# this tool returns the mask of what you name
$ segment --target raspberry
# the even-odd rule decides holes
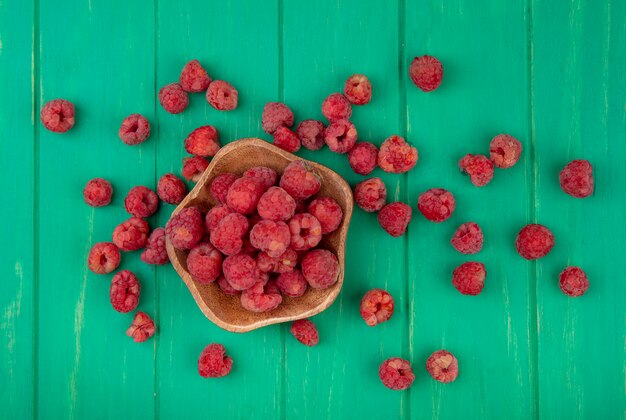
[[[259,200],[257,208],[258,213],[263,219],[277,221],[287,221],[294,215],[296,207],[296,202],[283,188],[277,187],[271,187],[263,194]]]
[[[288,248],[284,253],[277,257],[271,257],[265,252],[260,252],[257,257],[257,268],[263,272],[285,273],[293,271],[298,261],[298,255],[292,248]]]
[[[184,91],[179,83],[172,83],[160,89],[158,96],[159,101],[164,110],[169,113],[174,114],[182,113],[187,108],[189,101],[188,93]]]
[[[241,177],[232,183],[228,191],[226,199],[226,204],[233,210],[242,214],[249,214],[253,213],[257,206],[259,200],[264,191],[263,184],[257,179],[245,177]]]
[[[222,173],[214,178],[210,185],[210,192],[213,198],[217,201],[221,203],[225,203],[227,194],[229,189],[233,182],[239,178],[238,176],[232,173]]]
[[[384,206],[378,214],[378,221],[382,228],[393,237],[400,237],[405,233],[409,223],[410,223],[412,216],[412,211],[411,207],[404,203],[400,202],[394,202]]]
[[[418,209],[424,216],[427,219],[434,222],[442,222],[448,219],[452,214],[455,208],[455,200],[453,194],[446,190],[441,188],[434,188],[426,191],[418,197]]]
[[[181,72],[179,80],[181,86],[184,91],[192,93],[204,92],[208,87],[211,81],[211,80],[206,71],[196,58],[186,63]]]
[[[113,192],[113,188],[109,181],[102,178],[94,178],[87,183],[83,191],[83,195],[85,203],[93,207],[102,207],[110,204]]]
[[[143,248],[146,244],[149,231],[149,225],[144,219],[133,217],[118,225],[114,230],[112,236],[112,240],[119,249],[123,251],[132,251]]]
[[[329,197],[322,197],[314,200],[308,205],[308,212],[318,220],[321,226],[321,230],[322,234],[327,234],[336,230],[341,223],[343,216],[342,210],[338,203],[333,199]]]
[[[524,259],[531,260],[541,258],[547,255],[553,247],[555,242],[553,234],[544,226],[537,224],[529,224],[522,228],[518,234],[515,245],[518,252]]]
[[[95,244],[90,251],[88,258],[88,266],[91,271],[97,274],[106,274],[112,272],[119,266],[121,257],[120,251],[114,243],[108,242],[101,242]]]
[[[161,265],[166,264],[169,260],[166,248],[166,242],[165,229],[159,227],[152,231],[149,237],[145,248],[140,257],[142,261],[148,264]]]
[[[195,129],[185,138],[184,145],[185,149],[188,153],[196,156],[207,157],[213,156],[217,153],[221,146],[220,144],[218,131],[212,125],[205,125],[207,126],[202,126]]]
[[[352,104],[359,105],[363,105],[368,103],[371,101],[372,93],[372,86],[369,80],[365,75],[359,74],[354,74],[346,80],[344,87],[345,96]]]
[[[238,91],[231,85],[228,82],[220,80],[214,80],[209,85],[206,95],[207,102],[215,109],[223,111],[228,111],[236,109],[238,104]]]
[[[184,198],[188,192],[187,187],[182,180],[172,173],[169,173],[162,176],[159,180],[157,188],[158,197],[165,202],[171,204],[179,204]]]
[[[474,254],[479,252],[482,248],[484,239],[481,228],[475,222],[468,222],[459,226],[455,232],[450,242],[455,249],[463,254]]]
[[[436,380],[443,383],[453,382],[458,377],[458,362],[453,354],[445,350],[440,350],[431,354],[427,360],[426,367],[430,375]]]
[[[231,357],[226,356],[226,350],[222,344],[210,344],[201,352],[198,362],[198,371],[200,375],[205,378],[218,378],[223,377],[229,374],[232,368],[233,361]]]
[[[339,93],[333,93],[324,100],[322,104],[322,114],[331,122],[350,118],[352,114],[352,109],[350,103],[346,97]]]
[[[452,282],[455,288],[461,293],[465,295],[478,295],[482,290],[484,285],[484,281],[487,274],[485,268],[484,264],[477,262],[466,262],[457,267],[453,272],[453,277]]]
[[[594,181],[592,169],[592,166],[588,160],[573,160],[565,166],[559,175],[560,186],[565,193],[577,198],[584,198],[592,194],[594,190]]]
[[[295,132],[288,128],[283,126],[279,126],[276,130],[273,135],[273,144],[278,147],[282,149],[291,153],[296,153],[301,147],[300,139]]]
[[[200,178],[210,163],[204,158],[196,156],[189,158],[183,158],[183,166],[182,173],[184,177],[188,180],[193,182],[197,182]]]
[[[130,190],[125,199],[125,207],[127,212],[133,216],[143,218],[148,217],[155,213],[159,203],[157,194],[150,189],[144,186],[136,186]]]
[[[365,322],[369,326],[373,326],[388,321],[393,314],[394,308],[394,301],[391,295],[387,291],[380,289],[374,289],[367,292],[362,298],[360,306],[360,313]]]
[[[257,272],[256,261],[250,256],[242,253],[226,257],[223,261],[222,268],[224,276],[230,285],[236,290],[245,290],[253,286],[259,279],[259,273]]]
[[[282,273],[278,276],[276,280],[276,284],[282,294],[289,297],[299,297],[303,295],[306,291],[308,284],[300,270],[295,269],[288,272]]]
[[[291,333],[298,341],[307,346],[314,346],[318,344],[319,340],[319,335],[316,327],[314,323],[307,319],[301,319],[293,322],[290,329]]]
[[[462,172],[469,175],[472,183],[478,187],[482,187],[488,184],[492,180],[494,173],[494,164],[485,155],[474,155],[468,154],[459,160],[458,166]]]
[[[294,123],[294,114],[288,106],[279,102],[268,102],[265,106],[262,115],[262,129],[268,134],[273,134],[280,126],[291,127]]]
[[[322,228],[320,222],[312,215],[308,213],[300,213],[295,215],[289,221],[289,230],[291,234],[291,246],[294,250],[299,251],[307,250],[315,247],[321,241],[322,235]]]
[[[243,243],[242,239],[246,233],[249,227],[248,219],[243,215],[236,213],[226,214],[211,232],[210,237],[211,242],[218,250],[226,255],[233,255],[238,253],[242,250]]]
[[[261,166],[258,166],[247,169],[242,176],[250,178],[255,179],[260,182],[263,186],[264,191],[271,187],[275,185],[278,176],[275,170],[267,167]]]
[[[47,102],[41,109],[40,118],[45,128],[53,132],[63,133],[68,131],[74,126],[75,120],[75,112],[74,105],[69,101],[61,99],[55,99]]]
[[[562,292],[571,297],[578,297],[583,295],[587,291],[589,284],[586,273],[579,267],[570,266],[565,268],[560,274],[559,279],[559,285]]]
[[[282,301],[282,297],[279,290],[274,281],[269,281],[264,285],[264,281],[259,281],[249,288],[243,291],[241,298],[241,304],[243,308],[253,312],[264,312],[272,310],[279,306]]]
[[[435,57],[424,55],[425,56],[415,57],[409,68],[409,74],[412,81],[418,88],[425,92],[429,92],[435,90],[441,83],[443,76],[443,67],[440,61]]]
[[[383,208],[386,202],[386,197],[387,193],[385,185],[381,179],[376,177],[377,178],[368,179],[357,184],[354,188],[354,198],[357,205],[366,212],[376,212]]]
[[[412,384],[415,378],[415,376],[409,362],[400,358],[394,357],[386,360],[379,366],[379,376],[383,384],[388,388],[394,390],[403,390],[409,388]]]
[[[358,133],[353,123],[346,119],[343,119],[332,122],[326,129],[324,134],[326,143],[331,151],[342,154],[349,152],[356,144]]]
[[[237,290],[232,287],[228,282],[223,275],[222,275],[218,277],[217,281],[218,285],[224,294],[228,295],[237,295],[241,292]]]
[[[218,225],[221,220],[227,215],[232,213],[232,209],[231,211],[226,204],[219,204],[208,211],[205,218],[205,222],[207,231],[212,232]]]
[[[222,260],[222,255],[209,243],[201,243],[192,249],[189,253],[186,260],[187,268],[193,279],[202,284],[207,284],[211,283],[217,279],[221,272]]]
[[[295,160],[286,167],[281,177],[279,185],[296,200],[305,200],[317,193],[321,187],[321,177],[308,162],[300,160]]]
[[[509,168],[515,165],[519,159],[522,151],[522,144],[515,138],[507,134],[499,134],[492,139],[490,145],[490,158],[496,167],[504,169]]]
[[[374,144],[367,142],[361,142],[356,144],[354,148],[348,153],[348,157],[349,163],[356,174],[363,175],[368,175],[374,170],[377,164],[378,153],[378,149]]]
[[[192,249],[195,245],[199,243],[204,233],[205,229],[203,218],[200,210],[196,207],[190,207],[182,210],[171,218],[166,225],[166,235],[176,249],[187,250]]]
[[[325,144],[324,136],[325,128],[324,124],[320,121],[309,119],[301,122],[298,126],[296,132],[300,140],[303,147],[310,150],[320,150]]]
[[[131,114],[123,120],[120,128],[118,134],[123,143],[130,145],[137,145],[143,143],[150,135],[150,125],[147,119],[143,116],[139,114]]]
[[[262,220],[253,226],[250,233],[250,243],[256,248],[267,253],[271,257],[279,257],[289,246],[291,238],[289,228],[286,223],[280,221]]]
[[[311,287],[317,289],[324,289],[329,287],[337,282],[339,273],[339,263],[336,256],[330,251],[322,249],[316,249],[307,253],[302,260],[301,267],[303,275]]]
[[[412,169],[416,164],[418,160],[418,153],[417,149],[406,142],[404,138],[396,135],[393,135],[386,139],[381,146],[377,158],[378,166],[386,172],[399,174],[404,173]]]
[[[110,300],[113,307],[117,312],[126,313],[132,311],[137,307],[140,294],[140,284],[135,274],[128,270],[122,270],[115,274],[111,281],[110,292]]]
[[[156,329],[154,321],[145,313],[141,311],[137,311],[130,326],[126,332],[127,336],[132,337],[135,342],[143,342],[154,335]]]

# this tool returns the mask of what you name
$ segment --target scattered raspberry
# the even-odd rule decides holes
[[[126,145],[135,145],[143,143],[150,135],[150,125],[147,119],[143,116],[139,114],[132,114],[124,119],[118,132],[120,138]]]
[[[441,82],[443,77],[443,67],[440,61],[435,57],[424,55],[425,56],[415,57],[409,68],[409,75],[414,84],[420,89],[425,92],[429,92],[437,89]]]
[[[325,144],[324,136],[325,128],[324,124],[320,121],[309,119],[301,122],[298,126],[296,132],[300,140],[303,147],[310,150],[320,150]]]
[[[563,293],[571,297],[578,297],[583,295],[589,287],[589,282],[586,273],[579,267],[570,266],[565,268],[560,274],[559,279],[559,286]]]
[[[284,253],[277,257],[271,257],[265,252],[260,252],[257,257],[257,268],[263,272],[284,273],[293,271],[298,261],[298,255],[292,248],[288,248]]]
[[[307,253],[302,260],[301,267],[302,273],[309,284],[312,288],[320,289],[324,289],[329,287],[337,282],[339,273],[339,263],[336,256],[330,251],[322,249],[316,249]]]
[[[457,267],[453,272],[453,277],[452,282],[455,288],[461,293],[465,295],[478,295],[482,290],[484,285],[484,281],[487,274],[485,268],[484,264],[477,262],[466,262]]]
[[[281,177],[279,185],[296,200],[305,200],[317,193],[321,187],[321,177],[308,162],[300,160],[295,160],[286,167]]]
[[[295,214],[296,204],[295,200],[282,188],[278,187],[271,187],[263,194],[259,200],[257,208],[258,213],[263,219],[277,221],[288,221]]]
[[[415,376],[409,362],[400,358],[395,357],[386,360],[379,366],[379,376],[384,385],[388,388],[394,390],[403,390],[409,388],[412,384],[415,378]]]
[[[45,128],[53,132],[63,133],[68,131],[74,126],[75,120],[75,112],[74,105],[69,101],[61,99],[55,99],[46,103],[41,109],[40,118]]]
[[[496,167],[504,169],[509,168],[515,165],[519,159],[522,151],[522,144],[515,138],[507,134],[499,134],[492,139],[490,145],[490,158]]]
[[[239,178],[238,176],[232,173],[222,173],[214,178],[210,185],[210,192],[213,198],[217,201],[221,203],[225,203],[227,194],[229,189],[233,182]]]
[[[187,187],[182,180],[172,173],[169,173],[162,176],[159,180],[157,188],[158,197],[165,202],[171,204],[179,204],[184,198],[188,192]]]
[[[358,133],[353,123],[346,119],[341,120],[337,120],[331,123],[325,130],[325,141],[331,151],[342,154],[349,152],[356,144]]]
[[[378,149],[374,144],[367,142],[358,142],[348,154],[349,163],[356,174],[363,175],[368,175],[374,170],[377,165],[378,153]]]
[[[300,139],[296,133],[290,129],[283,126],[279,126],[276,130],[273,135],[273,144],[278,147],[282,149],[291,153],[296,153],[301,147]]]
[[[222,344],[209,344],[202,352],[198,361],[198,371],[200,375],[205,378],[216,378],[223,377],[229,374],[232,368],[233,361],[231,357],[226,356],[226,350]]]
[[[206,215],[205,222],[207,231],[212,232],[218,225],[221,220],[227,215],[232,213],[232,210],[228,208],[228,206],[224,204],[220,204],[215,206],[208,211]]]
[[[274,281],[269,281],[264,285],[264,281],[259,281],[249,288],[243,291],[241,298],[241,304],[243,308],[253,312],[264,312],[272,310],[279,306],[282,301],[282,297],[279,290]]]
[[[169,260],[166,248],[166,242],[165,229],[159,227],[152,231],[149,237],[145,248],[140,257],[142,261],[148,264],[159,265],[166,264]]]
[[[333,93],[324,100],[322,104],[322,114],[331,122],[350,118],[352,114],[352,109],[350,103],[346,97],[339,93]]]
[[[346,80],[344,87],[345,96],[352,104],[359,105],[363,105],[368,103],[371,101],[372,93],[372,86],[369,80],[365,75],[359,74],[354,74]]]
[[[321,226],[321,230],[322,234],[327,234],[336,230],[341,224],[343,217],[343,212],[340,206],[333,198],[327,197],[322,197],[314,200],[308,205],[308,212],[318,220]]]
[[[387,193],[385,183],[378,177],[368,179],[357,184],[354,188],[354,199],[357,205],[366,212],[375,212],[382,209],[386,202],[386,197]]]
[[[87,183],[83,191],[83,195],[85,203],[93,207],[102,207],[110,204],[113,192],[113,188],[109,181],[102,178],[94,178]]]
[[[159,203],[157,194],[150,189],[144,186],[136,186],[130,190],[125,199],[125,207],[127,212],[133,216],[143,218],[148,217],[155,213]]]
[[[137,307],[140,294],[140,284],[135,274],[128,270],[123,270],[116,273],[112,279],[110,289],[110,300],[113,307],[117,312],[126,313],[132,311]]]
[[[265,106],[262,115],[262,129],[268,134],[273,134],[280,127],[291,127],[294,123],[294,114],[288,106],[279,102],[268,102]]]
[[[257,179],[246,177],[241,177],[232,183],[228,191],[226,199],[226,204],[233,210],[242,214],[250,214],[254,212],[257,206],[259,200],[265,190],[263,184]]]
[[[584,198],[592,194],[594,190],[594,180],[592,170],[592,166],[588,160],[573,160],[564,167],[559,176],[560,186],[565,193],[577,198]]]
[[[133,217],[118,225],[114,230],[112,236],[112,240],[119,249],[123,251],[132,251],[143,248],[146,245],[149,231],[149,225],[144,219]]]
[[[459,226],[452,238],[450,242],[455,249],[463,254],[477,254],[482,248],[484,239],[481,228],[475,222],[468,222]]]
[[[185,250],[192,249],[195,245],[199,243],[204,233],[205,229],[203,218],[200,210],[196,207],[190,207],[182,210],[171,218],[167,223],[166,228],[166,235],[174,247],[178,249]]]
[[[455,200],[453,194],[446,190],[441,188],[434,188],[426,191],[418,197],[418,210],[429,220],[435,222],[442,222],[448,219],[452,214],[455,208]]]
[[[145,313],[141,311],[137,311],[130,326],[126,332],[127,336],[132,337],[135,342],[143,342],[154,335],[156,329],[154,321]]]
[[[320,222],[312,215],[308,213],[300,213],[291,218],[289,222],[289,228],[291,235],[291,246],[294,250],[299,251],[307,250],[315,247],[321,241],[322,235],[322,228]]]
[[[411,207],[404,203],[400,202],[394,202],[384,206],[378,214],[378,221],[382,228],[393,237],[398,237],[404,235],[412,217],[412,211]]]
[[[169,113],[174,114],[182,113],[187,108],[189,101],[188,93],[184,91],[179,83],[172,83],[160,89],[158,96],[159,101],[164,110]]]
[[[253,286],[259,279],[255,260],[250,256],[242,253],[226,257],[223,261],[222,268],[224,276],[230,285],[236,290],[245,290]]]
[[[210,125],[202,126],[195,129],[185,138],[184,145],[185,149],[188,153],[196,156],[207,157],[213,156],[217,153],[221,146],[220,144],[218,132],[216,128]]]
[[[308,284],[306,280],[300,270],[295,269],[288,272],[282,273],[278,276],[276,280],[276,284],[282,294],[289,297],[299,297],[303,295],[306,291]]]
[[[298,341],[307,346],[314,346],[318,344],[319,340],[319,335],[316,327],[314,323],[307,319],[301,319],[293,322],[290,329],[291,333]]]
[[[206,71],[196,58],[186,63],[181,72],[179,80],[181,86],[186,92],[195,93],[202,92],[206,90],[210,84],[211,80]]]
[[[232,287],[228,282],[223,275],[222,275],[218,277],[217,281],[218,285],[224,294],[228,295],[239,295],[240,291],[237,290]]]
[[[544,226],[537,224],[529,224],[522,228],[518,234],[515,245],[518,252],[524,259],[531,260],[541,258],[547,255],[553,247],[555,242],[553,234]]]
[[[373,326],[388,321],[393,314],[394,308],[394,301],[391,295],[387,291],[380,289],[374,289],[367,292],[362,298],[360,306],[360,313],[365,322],[369,326]]]
[[[236,213],[230,213],[223,217],[211,232],[210,237],[211,242],[218,250],[226,255],[233,255],[238,253],[241,251],[243,244],[243,238],[249,227],[248,219],[243,215]]]
[[[470,179],[473,184],[478,187],[482,187],[488,184],[492,180],[494,173],[494,164],[486,156],[467,154],[459,160],[458,166],[462,172],[470,176]]]
[[[458,362],[453,354],[445,350],[440,350],[431,354],[426,363],[426,367],[430,375],[436,380],[443,383],[453,382],[458,377]]]
[[[196,156],[189,158],[183,158],[183,166],[182,173],[184,177],[188,180],[193,182],[197,182],[200,178],[210,163],[204,158]]]
[[[267,253],[271,257],[279,257],[289,246],[291,238],[289,228],[285,222],[280,221],[262,220],[253,226],[250,233],[250,239],[252,246]]]
[[[114,243],[108,242],[101,242],[95,244],[90,251],[88,258],[88,266],[91,271],[97,274],[106,274],[115,270],[120,265],[121,255],[119,249]]]
[[[275,185],[277,180],[278,176],[275,170],[268,167],[262,166],[256,166],[246,170],[241,176],[255,179],[260,182],[263,186],[264,191],[271,187]]]
[[[404,173],[412,169],[416,164],[418,160],[418,153],[417,149],[406,142],[404,138],[393,134],[392,136],[386,139],[381,146],[377,157],[378,161],[378,166],[386,172],[399,174]]]
[[[236,109],[238,104],[238,91],[231,85],[228,82],[220,80],[213,80],[210,84],[207,90],[206,97],[208,103],[215,109],[223,111],[228,111]]]
[[[219,251],[214,248],[210,243],[201,243],[193,248],[189,253],[186,260],[187,268],[193,279],[202,284],[207,284],[211,283],[217,279],[221,272],[222,260],[222,256]]]

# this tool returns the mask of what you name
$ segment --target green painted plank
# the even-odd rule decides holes
[[[533,62],[534,132],[537,174],[536,220],[550,228],[555,233],[556,245],[551,254],[536,263],[538,292],[540,416],[547,418],[623,418],[626,411],[625,374],[626,311],[624,273],[621,265],[626,237],[624,219],[624,201],[621,194],[626,178],[622,163],[626,150],[623,140],[626,123],[625,102],[626,27],[624,23],[626,3],[617,1],[598,2],[581,0],[565,3],[534,0],[533,5]],[[588,159],[594,167],[597,188],[594,195],[582,200],[568,196],[559,188],[558,173],[568,161],[579,158]],[[574,300],[562,294],[558,286],[558,274],[567,265],[578,265],[587,272],[590,282],[588,294]]]

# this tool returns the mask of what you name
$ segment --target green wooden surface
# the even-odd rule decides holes
[[[43,418],[509,418],[626,419],[626,271],[622,268],[626,237],[623,160],[626,155],[626,4],[623,0],[427,1],[423,0],[371,1],[147,1],[69,0],[61,4],[45,0],[1,0],[0,5],[0,187],[3,192],[0,265],[0,418]],[[320,331],[320,345],[309,349],[294,341],[286,326],[272,326],[243,335],[225,332],[206,320],[172,268],[145,266],[137,253],[123,254],[123,267],[135,271],[143,283],[139,309],[154,315],[159,331],[153,340],[135,345],[124,333],[132,316],[113,312],[108,301],[109,276],[95,276],[84,267],[91,244],[109,239],[113,226],[127,218],[122,199],[134,184],[153,187],[165,172],[180,173],[184,136],[198,125],[215,124],[224,143],[247,136],[267,137],[259,127],[264,102],[283,99],[296,112],[296,119],[321,118],[320,103],[328,93],[341,90],[345,78],[356,71],[369,75],[375,94],[370,105],[353,109],[360,138],[379,144],[391,133],[405,136],[420,149],[420,162],[408,175],[375,174],[387,182],[390,200],[402,200],[414,207],[414,218],[404,238],[392,239],[377,226],[375,216],[356,209],[349,235],[345,286],[335,304],[314,319]],[[198,57],[214,78],[229,80],[240,92],[240,107],[226,114],[211,109],[201,95],[193,95],[187,112],[169,116],[155,102],[157,88],[177,79],[182,64]],[[457,171],[456,160],[465,153],[485,153],[492,135],[508,131],[524,143],[523,157],[513,169],[497,171],[493,182],[481,190],[474,187]],[[520,259],[512,245],[519,227],[534,221],[550,226],[558,241],[551,255],[535,263]],[[558,186],[558,171],[572,158],[588,158],[595,167],[596,194],[581,201],[565,195]],[[366,328],[357,311],[362,293],[373,287],[386,287],[397,300],[393,320],[375,328]],[[457,197],[457,209],[451,220],[437,225],[426,221],[415,209],[418,194],[431,187],[449,188]],[[434,93],[422,94],[408,80],[407,67],[414,55],[438,55],[445,67],[444,84]],[[57,97],[67,98],[77,105],[77,126],[64,136],[48,132],[38,123],[40,104]],[[222,342],[236,361],[231,375],[221,380],[203,380],[196,372],[197,355],[208,342]],[[376,374],[380,361],[398,355],[412,361],[417,378],[411,390],[396,393],[383,387]],[[476,297],[460,296],[449,283],[453,267],[469,259],[486,263],[488,275],[484,292]],[[456,383],[444,385],[431,380],[423,366],[428,354],[443,347],[455,352],[462,370]],[[466,258],[447,244],[458,223],[477,221],[485,230],[485,247],[480,254]],[[152,137],[139,147],[124,146],[116,136],[122,117],[134,112],[145,114],[152,123]],[[571,300],[558,290],[557,273],[568,264],[583,266],[592,285],[584,297]],[[112,206],[93,210],[83,204],[81,191],[86,181],[99,175],[111,180],[116,190]],[[345,158],[327,151],[299,153],[328,165],[353,184],[364,178],[352,173]],[[164,225],[173,206],[166,205],[149,221],[152,227]]]

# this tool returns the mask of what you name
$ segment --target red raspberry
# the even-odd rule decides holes
[[[320,150],[325,144],[324,136],[325,128],[324,124],[320,121],[309,119],[301,122],[298,126],[296,132],[300,140],[303,147],[310,150]]]
[[[259,279],[260,274],[257,270],[256,261],[250,256],[242,253],[226,257],[223,261],[222,268],[224,276],[230,285],[236,290],[245,290],[253,286]]]
[[[278,257],[284,253],[289,246],[291,238],[289,228],[286,223],[280,221],[262,220],[253,226],[250,233],[250,243],[256,248],[267,253],[271,257]]]
[[[263,186],[264,191],[271,187],[275,185],[277,180],[278,176],[275,170],[264,166],[258,166],[247,169],[241,176],[255,179],[260,182]]]
[[[349,163],[356,174],[363,175],[368,175],[374,170],[377,165],[378,153],[378,149],[374,144],[367,142],[358,142],[355,146],[348,154]]]
[[[169,260],[166,248],[166,242],[165,229],[159,227],[152,231],[149,237],[145,248],[140,257],[142,261],[148,264],[161,265],[166,264]]]
[[[135,342],[143,342],[154,335],[156,329],[154,321],[145,313],[141,311],[137,311],[130,326],[126,332],[127,336],[132,337]]]
[[[295,132],[288,128],[283,126],[279,126],[276,130],[273,135],[273,144],[278,147],[282,149],[291,153],[296,153],[301,147],[300,139]]]
[[[228,111],[236,109],[238,104],[238,92],[232,85],[225,81],[219,80],[214,80],[209,85],[206,95],[207,102],[215,109],[223,111]]]
[[[378,214],[378,221],[382,228],[393,237],[400,237],[405,233],[409,223],[410,223],[412,216],[412,211],[411,207],[404,203],[400,202],[394,202],[384,206]]]
[[[515,138],[507,134],[499,134],[492,139],[490,145],[490,158],[496,167],[504,169],[509,168],[515,165],[519,159],[522,151],[522,144]]]
[[[386,360],[379,366],[379,376],[384,385],[388,388],[394,390],[403,390],[409,388],[412,384],[415,378],[415,376],[409,362],[400,358],[394,357]]]
[[[443,383],[453,382],[458,377],[458,362],[453,354],[445,350],[440,350],[431,354],[426,363],[426,367],[430,375],[436,380]]]
[[[321,230],[322,234],[327,234],[336,230],[341,224],[343,217],[343,211],[337,202],[333,199],[329,197],[322,197],[314,200],[308,205],[308,212],[318,220],[321,226]]]
[[[298,341],[307,346],[314,346],[318,344],[319,340],[319,335],[316,327],[314,323],[307,319],[301,319],[293,322],[290,329],[291,333]]]
[[[224,204],[219,204],[208,211],[205,218],[205,222],[207,231],[211,232],[215,230],[221,220],[227,215],[232,213],[232,210],[228,208],[228,206]]]
[[[232,368],[233,361],[231,357],[226,356],[226,350],[222,344],[209,344],[202,352],[198,361],[198,371],[200,375],[205,378],[218,378],[223,377],[229,374]]]
[[[381,146],[377,157],[378,161],[378,166],[386,172],[399,174],[404,173],[412,169],[416,164],[418,160],[418,153],[417,149],[406,142],[404,138],[393,134],[392,136],[386,139]]]
[[[524,258],[528,260],[532,260],[544,257],[550,252],[553,247],[555,242],[553,234],[548,229],[548,228],[539,224],[529,224],[522,228],[518,234],[515,244],[518,253]]]
[[[331,151],[342,154],[348,153],[355,145],[358,137],[357,131],[353,123],[346,119],[342,119],[333,122],[326,128],[324,136],[325,136],[325,141]]]
[[[85,203],[93,207],[101,207],[110,204],[113,192],[113,188],[109,181],[102,178],[94,178],[87,183],[83,191],[83,195]]]
[[[453,194],[446,190],[441,188],[434,188],[426,191],[418,197],[418,210],[429,220],[435,222],[442,222],[448,219],[452,214],[455,208],[455,200]]]
[[[282,273],[278,276],[276,280],[276,284],[283,295],[290,297],[299,297],[303,295],[306,291],[308,284],[300,270],[295,269],[288,272]]]
[[[245,215],[253,213],[257,206],[259,200],[265,190],[263,184],[257,179],[245,177],[241,177],[232,183],[228,191],[226,199],[226,203],[232,210]]]
[[[108,242],[101,242],[95,244],[90,251],[88,258],[88,266],[91,271],[97,274],[106,274],[115,270],[120,265],[121,255],[119,249],[114,243]]]
[[[182,173],[184,177],[188,180],[193,182],[197,182],[200,178],[210,163],[204,158],[196,156],[189,158],[183,158],[183,166]]]
[[[183,68],[180,75],[179,81],[182,88],[184,91],[192,93],[204,92],[208,87],[211,81],[211,79],[204,68],[202,66],[197,59],[195,59],[188,62]]]
[[[238,176],[232,173],[222,173],[214,178],[210,185],[210,192],[212,196],[216,201],[221,203],[225,203],[227,194],[229,189],[233,182],[239,178]]]
[[[562,292],[571,297],[578,297],[583,295],[589,287],[589,282],[586,273],[579,267],[570,266],[565,268],[560,274],[559,279],[559,285]]]
[[[481,228],[475,222],[468,222],[459,226],[452,238],[450,242],[455,249],[463,254],[477,254],[482,248],[484,239]]]
[[[298,255],[292,248],[288,248],[284,253],[277,257],[271,257],[265,252],[260,252],[257,257],[257,268],[263,272],[285,273],[292,271],[295,267],[298,261]]]
[[[429,92],[437,89],[441,82],[443,77],[443,67],[440,61],[435,57],[424,55],[425,56],[415,57],[409,68],[409,75],[414,84],[420,89],[425,92]]]
[[[217,279],[221,272],[222,260],[222,256],[219,251],[214,248],[210,243],[202,243],[195,246],[188,254],[186,262],[188,270],[193,279],[202,284],[207,284],[211,283]]]
[[[492,180],[494,173],[494,166],[491,160],[489,160],[486,156],[480,155],[474,155],[468,154],[461,158],[458,164],[461,171],[470,176],[470,179],[473,184],[478,187],[482,187],[488,184]]]
[[[339,263],[336,256],[330,251],[322,249],[315,249],[307,253],[302,260],[301,267],[303,275],[311,287],[317,289],[324,289],[329,287],[337,282],[339,273]]]
[[[376,177],[377,178],[368,179],[357,184],[354,188],[354,198],[357,205],[366,212],[375,212],[382,209],[386,202],[386,197],[387,193],[385,185],[381,179]]]
[[[184,144],[185,150],[190,154],[197,156],[206,157],[213,156],[217,153],[221,146],[220,144],[218,132],[216,128],[210,125],[202,126],[195,129],[186,137]]]
[[[594,182],[592,166],[588,160],[573,160],[564,167],[559,176],[560,186],[565,193],[577,198],[584,198],[592,194],[594,190]]]
[[[263,194],[259,200],[257,208],[258,213],[263,219],[277,221],[287,221],[294,215],[296,207],[296,202],[283,188],[277,187],[271,187]]]
[[[147,119],[143,116],[139,114],[131,114],[123,120],[120,128],[118,134],[123,143],[130,145],[137,145],[142,143],[150,136],[150,125]]]
[[[333,93],[324,100],[322,104],[322,114],[331,122],[350,118],[352,114],[352,109],[350,103],[346,97],[339,93]]]
[[[112,240],[119,249],[123,251],[132,251],[143,248],[146,245],[149,231],[149,225],[144,219],[133,217],[118,225],[114,230],[112,236]]]
[[[128,270],[123,270],[116,273],[112,279],[110,289],[110,300],[113,307],[117,312],[126,313],[132,311],[137,307],[140,294],[140,284],[135,274]]]
[[[69,101],[61,99],[55,99],[47,102],[41,109],[40,118],[45,128],[53,132],[63,133],[68,131],[74,126],[75,120],[75,112],[74,105]]]
[[[218,277],[217,281],[218,285],[224,294],[228,295],[239,295],[240,291],[237,290],[232,287],[228,282],[223,275],[222,275]]]
[[[150,189],[144,186],[136,186],[130,190],[125,199],[125,207],[127,212],[133,216],[143,218],[148,217],[155,213],[159,203],[157,194]]]
[[[321,187],[321,177],[308,162],[300,160],[295,160],[286,167],[281,177],[279,185],[296,200],[305,200],[317,193]]]
[[[249,288],[243,291],[241,298],[241,304],[244,309],[254,312],[264,312],[272,310],[279,306],[282,301],[282,297],[279,290],[274,281],[269,281],[264,285],[264,281],[259,281]]]
[[[172,114],[178,114],[183,112],[187,108],[189,101],[188,93],[184,91],[179,83],[172,83],[160,89],[158,96],[159,102],[165,111]]]
[[[369,80],[365,75],[359,74],[354,74],[346,80],[344,87],[345,96],[352,104],[359,105],[363,105],[368,103],[371,101],[372,93],[372,86]]]
[[[192,249],[195,245],[199,243],[205,231],[204,221],[200,210],[196,207],[190,207],[182,210],[171,218],[166,225],[166,235],[176,249],[186,250]]]
[[[477,262],[466,262],[457,267],[453,272],[453,277],[452,282],[455,288],[461,293],[465,295],[476,295],[480,294],[483,288],[486,275],[487,275],[484,264]]]
[[[394,301],[391,295],[387,291],[380,289],[374,289],[367,292],[362,298],[360,306],[360,313],[365,322],[369,326],[373,326],[388,321],[393,314],[394,308]]]
[[[246,233],[249,227],[248,219],[243,215],[236,213],[230,213],[223,217],[221,221],[217,225],[211,232],[210,237],[211,242],[218,250],[226,255],[233,255],[238,253],[242,250],[243,243],[242,239]]]
[[[294,123],[294,114],[288,106],[279,102],[268,102],[265,106],[262,115],[262,129],[268,134],[273,134],[280,126],[291,127]]]
[[[322,236],[322,228],[320,222],[312,215],[308,213],[299,213],[290,219],[289,224],[289,228],[291,235],[291,246],[294,250],[299,251],[307,250],[316,247],[321,240]]]
[[[172,173],[169,173],[162,176],[159,180],[157,188],[157,192],[160,199],[169,204],[179,204],[184,198],[188,192],[187,187],[182,180]]]

